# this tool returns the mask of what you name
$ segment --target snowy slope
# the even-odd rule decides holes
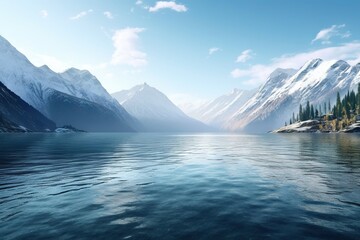
[[[61,108],[61,101],[57,104],[52,104],[53,109],[49,108],[48,100],[53,94],[57,94],[57,100],[61,94],[65,99],[77,102],[76,105],[86,102],[89,107],[100,110],[101,107],[106,108],[100,111],[107,111],[107,109],[114,112],[118,119],[112,119],[118,122],[122,127],[114,129],[133,129],[132,123],[136,120],[125,111],[125,109],[112,98],[101,85],[97,79],[87,71],[81,71],[76,69],[72,69],[60,74],[54,72],[46,66],[36,67],[28,61],[26,57],[18,51],[5,39],[0,36],[0,79],[7,87],[18,95],[28,103],[33,106],[46,116],[58,123],[51,114],[56,112],[56,108]],[[102,131],[103,122],[98,122],[99,131]],[[74,126],[88,131],[80,126]],[[80,114],[76,112],[71,113],[75,115]],[[89,109],[88,113],[91,115],[91,110]],[[97,111],[92,114],[100,114]],[[68,124],[72,124],[69,118]],[[74,98],[67,98],[71,96]],[[96,129],[95,122],[94,128]],[[65,121],[67,116],[65,115]]]
[[[4,85],[0,81],[0,124],[2,129],[1,131],[6,131],[7,128],[10,131],[14,131],[17,129],[25,128],[31,131],[38,132],[50,131],[55,129],[55,123],[50,120],[43,115],[37,110],[21,99],[21,98],[11,91]]]
[[[284,122],[288,120],[293,112],[297,112],[300,103],[304,104],[308,101],[315,105],[330,101],[334,102],[338,90],[343,95],[352,86],[359,75],[359,65],[351,66],[346,62],[341,60],[337,61],[324,61],[320,59],[315,59],[308,62],[293,75],[285,74],[280,69],[280,75],[276,72],[270,75],[266,82],[255,95],[240,108],[235,114],[232,119],[223,125],[225,129],[240,131],[242,130],[254,132],[265,132],[283,126]]]
[[[72,87],[67,89],[70,89],[71,95],[79,98],[88,100],[102,105],[112,110],[121,115],[128,115],[124,108],[105,90],[97,78],[88,71],[86,70],[80,70],[75,68],[71,68],[60,74],[63,78],[69,81]]]
[[[145,83],[134,87],[129,90],[124,90],[111,95],[133,116],[140,120],[142,124],[146,127],[146,131],[204,131],[210,129],[205,125],[189,117],[185,114],[176,106],[161,92]]]
[[[189,116],[190,116],[212,126],[219,127],[225,122],[229,120],[238,109],[248,100],[252,97],[256,90],[245,90],[235,89],[230,93],[219,97],[214,100],[204,104],[197,108],[192,109],[188,111]]]
[[[351,72],[350,74],[354,76],[353,79],[351,83],[351,90],[357,91],[358,85],[360,82],[360,63],[356,64],[356,65],[352,67]]]

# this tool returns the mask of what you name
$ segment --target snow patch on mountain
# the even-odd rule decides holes
[[[244,130],[254,132],[265,132],[269,130],[281,127],[284,123],[291,116],[293,112],[297,112],[300,104],[304,104],[308,101],[315,105],[319,105],[329,101],[334,102],[338,90],[342,95],[351,88],[355,88],[356,84],[359,80],[359,65],[351,66],[346,62],[341,60],[337,61],[324,61],[320,59],[310,60],[294,74],[282,70],[278,70],[271,74],[265,83],[254,96],[247,101],[234,115],[230,121],[227,122],[222,126],[227,129],[239,131]]]
[[[166,95],[154,88],[145,83],[134,87],[129,90],[124,90],[113,94],[112,96],[116,98],[121,105],[132,115],[139,119],[145,118],[156,119],[170,119],[187,118],[187,116],[174,104],[168,99]]]
[[[136,86],[128,90],[124,90],[111,95],[117,99],[120,104],[132,115],[141,121],[142,124],[146,127],[145,131],[201,131],[208,130],[207,126],[189,117],[178,108],[175,104],[171,102],[167,96],[158,90],[145,83],[144,84]]]
[[[120,124],[131,126],[136,120],[126,112],[126,110],[114,99],[110,95],[102,86],[98,79],[89,72],[85,70],[80,70],[73,68],[69,69],[63,73],[56,73],[47,66],[36,67],[22,54],[5,39],[0,36],[0,81],[24,100],[48,117],[51,118],[50,110],[47,103],[50,96],[55,93],[61,93],[69,101],[75,101],[81,104],[81,99],[85,101],[88,106],[91,106],[90,102],[94,103],[92,109],[99,109],[99,105],[112,111],[117,115]],[[72,96],[76,98],[69,98],[65,95]],[[58,108],[58,104],[52,106]]]
[[[237,110],[255,93],[255,90],[246,90],[234,89],[231,93],[221,96],[209,102],[204,104],[197,108],[195,108],[191,111],[189,111],[189,115],[194,118],[213,126],[220,127],[224,121],[225,122],[230,119]]]

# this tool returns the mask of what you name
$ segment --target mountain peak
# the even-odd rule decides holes
[[[337,61],[331,65],[331,69],[346,69],[350,67],[350,64],[343,60],[339,60]]]
[[[161,106],[165,104],[166,108],[170,109],[177,108],[168,98],[167,96],[157,89],[151,86],[146,83],[137,85],[132,88],[128,90],[124,90],[113,94],[113,95],[123,106],[127,106],[135,103],[139,106],[143,105],[148,107],[152,106],[158,109]],[[132,109],[129,111],[135,115],[140,114],[131,111]],[[184,113],[179,113],[180,109],[177,109],[179,115]],[[149,116],[153,113],[148,112]],[[149,110],[148,108],[145,112]]]
[[[63,72],[64,73],[72,74],[73,75],[77,75],[82,74],[93,75],[87,70],[81,70],[77,68],[73,67],[72,67],[68,69]]]
[[[137,86],[139,89],[139,90],[143,90],[156,89],[152,87],[145,82],[142,84]],[[136,87],[136,86],[134,87],[135,89]]]
[[[238,88],[234,88],[232,92],[235,93],[239,91],[239,89]]]
[[[28,59],[21,53],[6,39],[0,35],[0,49],[1,53],[0,58],[1,67],[4,68],[8,67],[13,68],[25,67],[26,66],[32,65]]]
[[[52,71],[49,67],[49,66],[45,64],[45,65],[40,66],[39,69],[41,69],[47,71]]]
[[[301,68],[306,69],[311,69],[315,68],[320,65],[323,61],[323,60],[319,58],[315,58],[315,59],[310,60],[304,64],[305,65]]]
[[[171,131],[202,131],[208,128],[201,123],[190,118],[186,115],[163,93],[157,89],[148,85],[147,83],[142,83],[144,84],[137,85],[130,89],[117,92],[112,95],[130,114],[141,121],[146,131]]]

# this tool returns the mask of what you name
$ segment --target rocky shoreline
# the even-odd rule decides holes
[[[293,124],[285,126],[275,130],[271,131],[271,133],[351,133],[360,132],[360,122],[357,122],[350,125],[339,131],[336,131],[324,129],[320,126],[323,126],[323,122],[318,120],[306,120],[308,121],[297,122]]]

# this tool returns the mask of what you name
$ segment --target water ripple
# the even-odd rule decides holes
[[[360,227],[358,220],[360,213],[360,135],[314,134],[265,135],[159,134],[73,134],[63,135],[41,134],[1,134],[0,142],[0,239],[301,239],[360,239]]]

